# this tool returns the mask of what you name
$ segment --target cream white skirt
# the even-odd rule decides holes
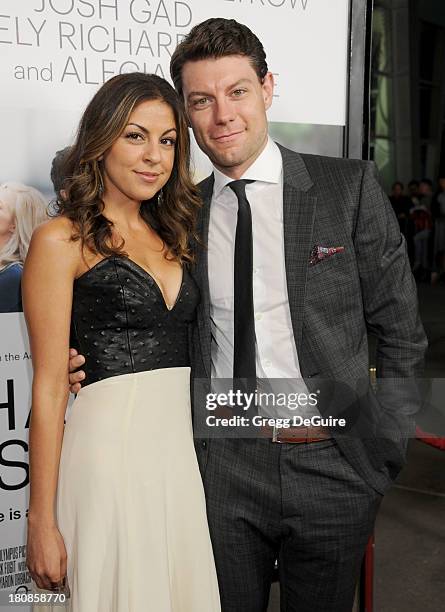
[[[66,545],[68,557],[68,581],[71,592],[69,612],[219,612],[220,606],[216,574],[207,523],[204,494],[193,442],[190,401],[190,368],[180,367],[117,376],[88,385],[80,391],[73,405],[65,427],[60,465],[57,504],[58,524]]]

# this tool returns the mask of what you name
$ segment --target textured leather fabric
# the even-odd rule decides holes
[[[199,301],[199,292],[196,284],[184,267],[181,287],[174,305],[169,311],[158,285],[149,273],[127,257],[119,256],[104,259],[74,281],[71,334],[71,344],[87,359],[83,369],[86,374],[85,385],[113,376],[156,369],[189,366],[188,328],[194,319],[196,307]]]

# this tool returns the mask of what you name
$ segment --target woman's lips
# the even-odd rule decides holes
[[[159,177],[159,174],[146,172],[141,172],[135,171],[135,172],[143,181],[148,183],[152,183],[156,182]]]

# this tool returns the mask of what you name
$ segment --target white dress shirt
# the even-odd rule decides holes
[[[271,379],[301,379],[301,375],[291,320],[286,279],[283,222],[283,170],[282,157],[278,147],[270,138],[264,150],[241,178],[256,181],[246,185],[246,195],[251,207],[253,242],[253,291],[256,341],[256,369],[258,378]],[[210,295],[212,378],[231,379],[233,374],[234,327],[234,250],[238,205],[236,195],[228,185],[233,179],[214,168],[214,187],[212,196],[208,242],[209,287]],[[296,390],[300,392],[308,392],[302,379]]]

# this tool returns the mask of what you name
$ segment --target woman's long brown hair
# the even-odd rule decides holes
[[[112,222],[103,215],[104,204],[102,199],[103,183],[103,172],[102,163],[99,159],[122,133],[134,108],[141,102],[149,100],[160,100],[169,105],[174,114],[177,131],[174,163],[171,176],[162,191],[162,198],[157,195],[141,204],[140,213],[145,222],[157,232],[165,244],[168,255],[182,263],[194,261],[190,243],[197,239],[195,232],[196,216],[201,203],[198,193],[190,174],[190,142],[186,118],[182,101],[168,82],[156,75],[140,73],[129,73],[113,77],[100,88],[88,105],[81,119],[75,143],[63,157],[61,171],[64,180],[57,194],[56,207],[57,213],[68,217],[73,223],[75,230],[72,240],[80,240],[82,247],[105,257],[124,254],[124,243],[117,246],[112,241]]]

